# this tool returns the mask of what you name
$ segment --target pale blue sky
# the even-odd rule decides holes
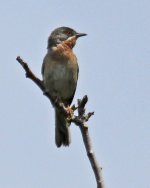
[[[36,74],[41,77],[41,67],[43,58],[46,52],[47,38],[50,32],[57,27],[62,26],[68,26],[73,28],[79,32],[86,32],[88,36],[80,39],[77,44],[74,50],[78,58],[80,70],[78,85],[74,101],[86,94],[89,96],[89,102],[87,106],[88,111],[95,111],[95,116],[92,117],[88,124],[95,151],[98,159],[103,168],[103,172],[106,188],[150,188],[150,73],[150,0],[108,0],[104,1],[96,0],[91,1],[69,0],[45,0],[41,1],[31,0],[26,0],[22,1],[16,0],[10,1],[6,0],[1,2],[0,11],[0,23],[1,27],[0,44],[0,55],[1,59],[0,70],[1,100],[0,104],[0,188],[74,188],[81,187],[92,188],[96,187],[94,176],[87,158],[79,129],[73,125],[71,126],[72,142],[69,148],[65,148],[57,149],[54,142],[54,114],[53,109],[46,97],[44,97],[38,87],[29,80],[25,78],[23,68],[14,60],[18,54],[25,59]]]

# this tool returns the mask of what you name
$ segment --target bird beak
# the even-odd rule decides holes
[[[84,33],[77,33],[76,36],[77,38],[88,35]]]

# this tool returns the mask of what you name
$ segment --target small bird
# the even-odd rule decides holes
[[[48,39],[47,53],[43,61],[42,70],[43,82],[45,87],[46,93],[50,94],[50,96],[54,99],[59,99],[63,102],[66,107],[69,107],[73,99],[75,92],[77,84],[78,76],[79,69],[76,56],[73,52],[73,47],[75,46],[76,42],[76,40],[80,37],[88,35],[84,33],[79,33],[72,29],[68,27],[60,27],[56,29],[50,34],[50,35]],[[69,128],[70,124],[67,120],[65,116],[58,110],[52,102],[53,105],[55,109],[55,142],[57,147],[64,146],[69,146],[70,142],[70,135]]]

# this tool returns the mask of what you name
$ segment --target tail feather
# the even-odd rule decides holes
[[[59,147],[62,145],[65,146],[69,146],[70,142],[70,136],[69,125],[70,125],[67,121],[63,114],[56,109],[55,114],[55,142],[58,148]]]

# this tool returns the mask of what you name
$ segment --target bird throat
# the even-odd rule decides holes
[[[71,37],[70,37],[66,40],[58,44],[57,45],[57,46],[51,48],[52,52],[51,50],[52,54],[51,55],[55,60],[59,60],[63,61],[61,60],[72,59],[72,57],[74,62],[74,58],[76,59],[74,54],[72,50],[76,43],[77,37],[75,36]]]
[[[76,43],[77,37],[75,36],[71,36],[73,37],[70,37],[66,40],[57,45],[59,47],[66,48],[64,49],[68,48],[72,49],[74,47]]]

